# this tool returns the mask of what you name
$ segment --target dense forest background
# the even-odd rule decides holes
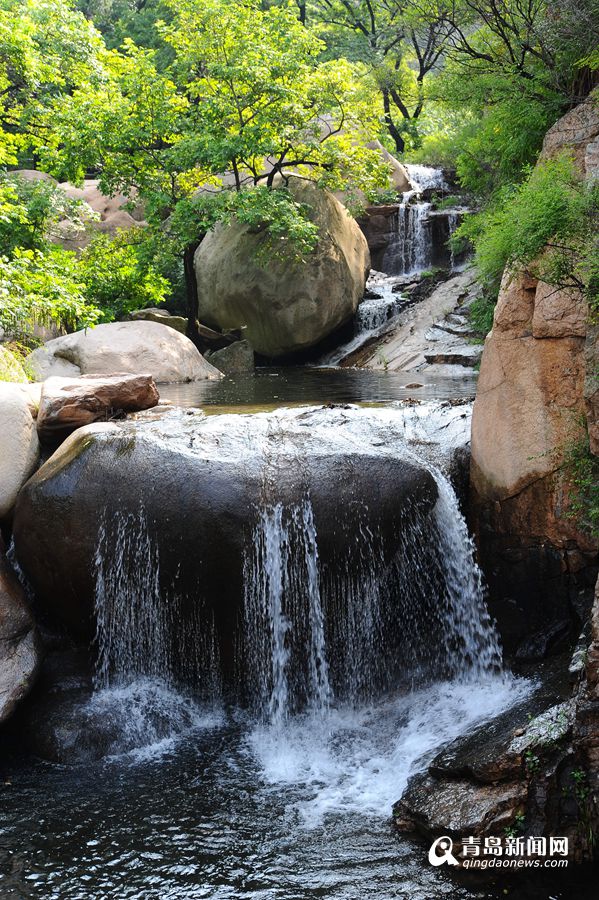
[[[449,167],[477,213],[469,217],[454,239],[473,243],[486,298],[478,316],[487,328],[505,263],[529,263],[549,244],[553,252],[542,254],[541,275],[554,283],[583,290],[594,307],[599,293],[598,186],[581,184],[567,154],[533,169],[547,128],[594,89],[599,69],[599,0],[308,0],[304,2],[261,0],[0,0],[0,326],[18,342],[31,340],[27,322],[52,321],[70,329],[120,317],[138,307],[166,304],[173,310],[192,311],[189,276],[194,251],[208,227],[234,216],[266,232],[268,253],[301,260],[318,239],[315,225],[284,188],[285,171],[298,171],[330,189],[343,190],[349,207],[391,199],[386,166],[368,143],[377,138],[400,160]],[[142,204],[146,226],[111,235],[97,234],[83,250],[66,250],[57,233],[58,223],[85,218],[84,206],[64,193],[59,183],[79,184],[86,178],[98,178],[105,194],[123,193],[135,208]],[[16,170],[37,169],[54,176],[52,180],[18,177]]]

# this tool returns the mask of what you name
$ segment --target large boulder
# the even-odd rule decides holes
[[[254,352],[249,342],[245,340],[241,340],[233,343],[221,349],[209,352],[206,358],[221,371],[226,375],[247,374],[253,373],[255,368],[254,357]]]
[[[569,466],[563,466],[570,452],[589,438],[592,452],[599,450],[599,391],[595,374],[599,360],[599,330],[592,322],[582,292],[547,285],[528,271],[505,271],[491,330],[485,343],[473,416],[471,477],[474,519],[484,567],[488,574],[506,647],[514,647],[525,634],[550,626],[572,615],[572,598],[591,585],[596,572],[598,541],[578,526],[576,516],[572,515],[573,488]],[[571,152],[582,177],[592,178],[599,174],[599,115],[595,94],[556,123],[546,135],[541,158],[550,158],[564,150]]]
[[[35,468],[39,460],[39,441],[27,394],[20,385],[0,382],[0,520],[11,512],[21,487]]]
[[[146,634],[158,662],[169,640],[160,629],[166,615],[177,624],[177,660],[188,662],[188,653],[208,655],[205,647],[185,648],[185,641],[194,642],[200,616],[200,636],[216,632],[223,669],[232,669],[243,613],[244,586],[248,581],[248,552],[256,546],[254,534],[263,514],[290,509],[286,529],[297,528],[298,541],[308,540],[310,527],[294,520],[307,496],[310,500],[323,580],[334,578],[340,592],[335,603],[346,603],[353,570],[373,566],[364,542],[376,533],[376,571],[383,578],[415,513],[427,517],[423,528],[433,528],[429,515],[437,497],[436,482],[428,469],[391,442],[385,447],[385,428],[376,420],[369,425],[361,411],[304,410],[278,414],[210,416],[175,409],[169,413],[141,412],[133,422],[92,424],[74,432],[21,491],[14,524],[16,554],[41,603],[77,633],[87,637],[94,634],[94,606],[104,609],[103,622],[113,641],[125,640],[129,622],[142,645]],[[427,546],[413,547],[429,584],[436,557],[429,560]],[[410,596],[418,596],[416,566],[405,575]],[[400,578],[393,581],[392,602],[397,610]],[[327,615],[341,617],[339,607],[332,602]],[[438,594],[431,590],[427,602],[439,604]],[[97,603],[113,591],[104,608]],[[306,588],[299,594],[307,604]]]
[[[4,547],[0,538],[0,723],[4,722],[12,713],[17,705],[29,691],[35,679],[40,663],[40,649],[35,626],[21,587],[17,579],[5,558]]]
[[[196,252],[195,265],[198,280],[199,318],[208,325],[224,330],[246,327],[245,335],[256,352],[269,357],[278,357],[312,347],[352,317],[363,295],[370,264],[368,245],[356,222],[333,195],[320,189],[306,179],[291,177],[288,185],[295,199],[309,208],[311,219],[319,225],[320,234],[317,246],[307,259],[300,262],[270,258],[265,262],[259,253],[265,242],[265,234],[236,221],[229,225],[218,225],[207,234]]]
[[[39,381],[53,376],[110,375],[115,373],[150,374],[156,382],[185,382],[220,378],[222,373],[205,361],[194,345],[188,338],[169,327],[155,322],[141,321],[104,324],[51,340],[42,347],[32,352],[26,360]]]
[[[81,376],[77,379],[51,377],[43,383],[37,422],[38,433],[42,439],[53,439],[66,437],[73,430],[96,421],[108,418],[116,413],[131,412],[152,408],[159,403],[159,395],[154,381],[151,375],[128,375],[120,374],[109,376]]]

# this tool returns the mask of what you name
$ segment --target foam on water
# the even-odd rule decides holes
[[[318,827],[328,815],[356,813],[385,818],[389,816],[392,803],[400,798],[411,775],[424,769],[435,751],[471,728],[500,713],[528,695],[534,687],[530,682],[507,675],[467,682],[458,680],[439,683],[359,708],[341,706],[321,715],[310,713],[290,719],[285,725],[256,725],[247,738],[249,751],[259,764],[262,777],[271,790],[296,789],[297,793],[290,792],[290,811],[306,828]]]
[[[411,182],[415,190],[419,192],[430,189],[446,190],[447,186],[443,170],[439,168],[417,164],[404,164]]]
[[[162,679],[149,677],[139,677],[95,690],[85,707],[85,715],[102,723],[109,737],[107,759],[119,760],[125,755],[133,762],[144,762],[156,759],[171,751],[184,740],[189,740],[195,733],[218,727],[223,721],[222,712],[215,706],[208,708],[200,706],[190,697],[175,690]]]

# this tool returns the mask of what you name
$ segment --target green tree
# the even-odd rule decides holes
[[[91,24],[65,0],[0,0],[0,166],[17,164],[19,155],[26,152],[36,154],[37,150],[55,139],[51,112],[58,98],[84,84],[94,80],[98,70],[97,58],[102,46],[101,39]]]
[[[411,138],[412,143],[418,143],[418,121],[425,107],[427,81],[439,68],[453,29],[447,14],[449,8],[445,0],[423,0],[421,7],[410,0],[312,0],[309,6],[314,19],[319,23],[333,55],[341,51],[365,65],[375,91],[379,94],[386,129],[393,140],[397,151],[401,153],[406,149],[407,137]]]
[[[369,189],[386,182],[387,172],[375,152],[363,148],[377,114],[363,104],[348,61],[320,61],[324,44],[299,22],[295,4],[265,8],[256,0],[207,0],[201,5],[192,0],[167,0],[173,23],[159,27],[164,40],[173,49],[174,60],[165,72],[158,71],[155,52],[127,41],[121,51],[107,54],[105,81],[80,87],[56,106],[55,115],[63,136],[62,145],[48,147],[47,163],[78,180],[90,166],[100,166],[102,187],[109,193],[119,190],[144,200],[151,238],[163,242],[168,237],[172,251],[182,259],[186,276],[190,336],[194,336],[197,301],[192,257],[202,235],[213,223],[235,216],[269,233],[271,252],[306,253],[318,237],[305,211],[284,188],[285,173],[291,169],[333,189],[358,185]]]

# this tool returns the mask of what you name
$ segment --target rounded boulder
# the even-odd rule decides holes
[[[206,236],[196,252],[195,263],[198,285],[199,320],[222,331],[245,327],[244,335],[258,354],[273,358],[284,356],[313,347],[352,317],[363,295],[370,266],[368,245],[358,225],[345,208],[330,192],[321,189],[305,178],[290,177],[288,187],[295,200],[308,208],[310,219],[319,226],[318,243],[308,258],[298,262],[294,259],[265,258],[265,234],[239,222],[216,226]]]
[[[27,360],[37,379],[44,380],[52,376],[72,377],[80,375],[149,374],[159,383],[188,382],[222,377],[220,372],[206,361],[189,339],[172,328],[152,321],[138,321],[103,324],[54,339],[30,354]]]

